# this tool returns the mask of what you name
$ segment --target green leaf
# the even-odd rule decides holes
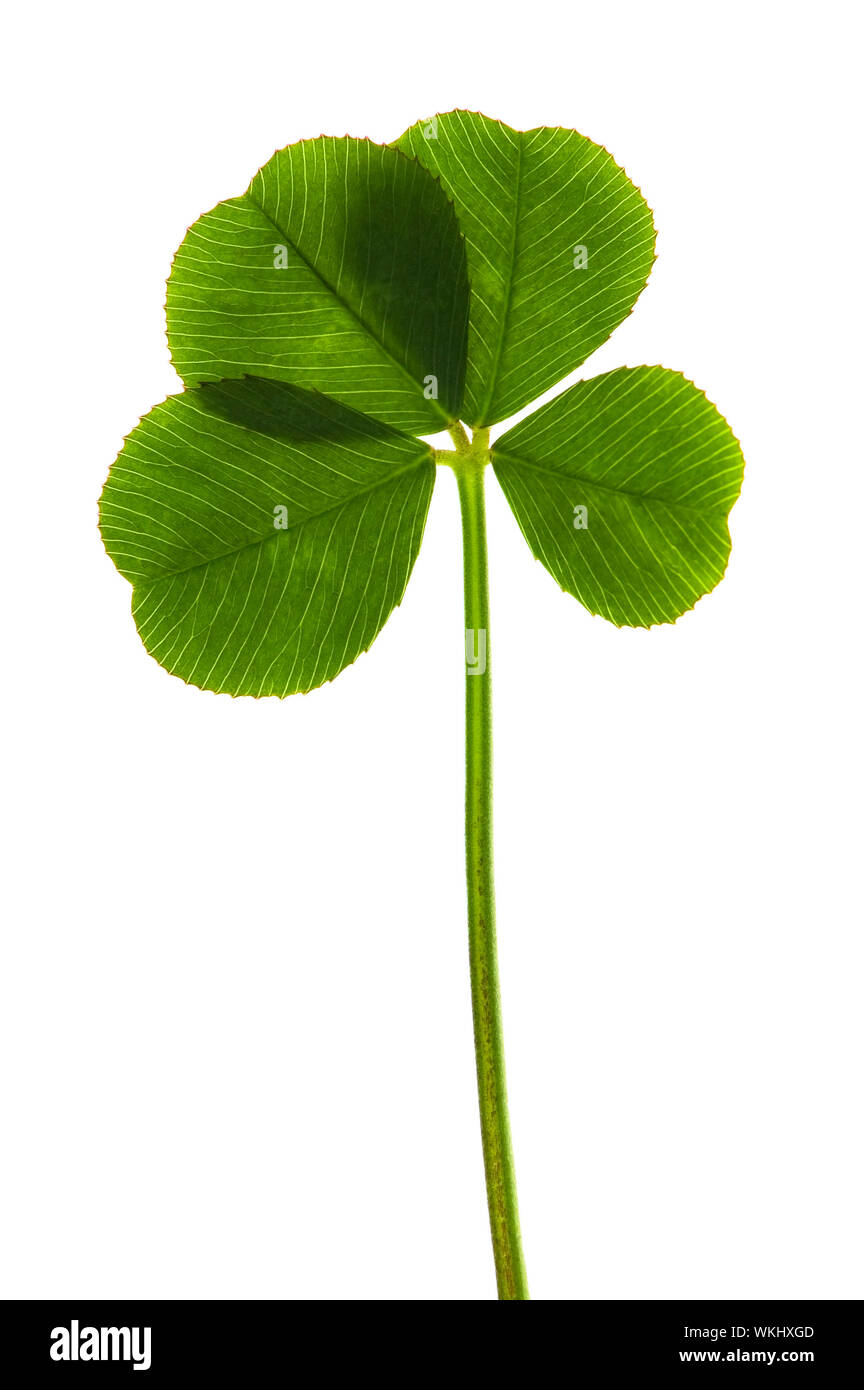
[[[285,695],[322,685],[367,649],[404,593],[421,541],[435,474],[432,449],[321,395],[271,380],[246,379],[209,385],[170,398],[147,415],[129,437],[109,476],[100,502],[100,523],[106,548],[122,574],[133,583],[133,615],[146,648],[166,669],[199,688],[236,695]]]
[[[496,441],[491,451],[494,470],[531,550],[566,591],[574,595],[590,611],[620,625],[644,627],[675,620],[723,578],[730,549],[727,516],[738,495],[744,470],[740,447],[726,421],[698,388],[678,373],[659,367],[623,368],[573,386]]]
[[[414,434],[437,432],[460,416],[467,341],[468,290],[465,248],[452,205],[435,179],[405,154],[360,139],[321,137],[280,150],[256,175],[245,194],[217,205],[191,227],[174,260],[167,296],[168,339],[175,367],[187,385],[245,375],[279,379],[322,392]]]
[[[396,143],[438,176],[454,203],[467,244],[471,297],[469,352],[463,419],[475,426],[487,426],[510,417],[580,365],[630,312],[647,279],[655,256],[652,215],[641,195],[605,149],[572,130],[545,127],[522,133],[477,113],[455,111],[412,126]]]

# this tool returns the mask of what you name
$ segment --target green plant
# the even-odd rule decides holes
[[[588,610],[620,626],[673,622],[722,579],[729,552],[727,517],[740,489],[743,463],[736,439],[714,406],[683,376],[658,366],[623,369],[577,383],[490,444],[490,428],[518,411],[580,365],[630,312],[654,263],[654,230],[648,205],[605,150],[571,130],[543,129],[521,133],[478,114],[457,111],[414,125],[393,147],[325,136],[280,150],[256,175],[245,194],[220,204],[193,225],[177,253],[167,288],[168,340],[186,390],[154,408],[129,435],[101,495],[101,527],[107,551],[133,587],[133,614],[145,647],[166,669],[199,688],[238,695],[282,697],[326,683],[367,648],[404,593],[420,544],[438,463],[455,469],[463,525],[466,650],[466,836],[470,963],[482,1140],[499,1298],[527,1299],[508,1120],[496,950],[492,848],[491,675],[484,486],[489,461],[534,555]],[[435,449],[418,437],[449,429],[454,449]]]

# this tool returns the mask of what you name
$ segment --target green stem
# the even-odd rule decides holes
[[[481,1130],[488,1203],[499,1300],[525,1300],[529,1298],[521,1239],[507,1100],[495,922],[492,799],[492,702],[489,630],[489,605],[484,486],[489,430],[477,431],[466,450],[457,439],[458,458],[452,461],[458,484],[462,518],[466,641],[466,854],[471,991]]]
[[[457,451],[461,454],[470,452],[472,447],[472,442],[469,438],[465,429],[461,422],[456,422],[449,427],[448,431],[456,445]]]

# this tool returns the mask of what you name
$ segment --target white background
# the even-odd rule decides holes
[[[6,56],[4,132],[11,145],[4,230],[4,566],[8,828],[0,1006],[2,1113],[0,1292],[11,1297],[264,1297],[337,1300],[482,1300],[494,1297],[474,1091],[462,876],[462,626],[456,485],[440,476],[421,555],[404,601],[369,653],[326,689],[281,703],[202,694],[163,672],[143,651],[129,614],[130,590],[103,553],[95,506],[108,466],[137,418],[178,386],[163,335],[164,278],[188,224],[219,200],[239,193],[277,146],[324,132],[390,140],[421,115],[466,105],[521,127],[570,125],[609,147],[656,210],[659,260],[638,308],[584,370],[660,362],[695,379],[733,423],[748,463],[727,580],[673,628],[621,632],[585,612],[532,560],[491,474],[489,507],[495,643],[499,931],[513,1126],[529,1273],[535,1298],[861,1297],[860,647],[861,643],[861,179],[853,7],[834,3],[377,4],[161,3],[19,6]]]

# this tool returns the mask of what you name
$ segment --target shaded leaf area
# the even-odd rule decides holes
[[[323,137],[286,147],[263,166],[243,195],[219,204],[193,224],[176,255],[168,285],[167,305],[168,338],[174,365],[187,385],[248,374],[279,379],[321,392],[411,433],[433,433],[460,416],[467,345],[468,289],[465,247],[452,205],[435,179],[414,160],[395,150],[358,139]]]
[[[100,525],[108,553],[133,587],[133,615],[146,649],[169,671],[199,688],[236,695],[285,695],[322,685],[367,649],[404,593],[420,545],[435,475],[434,455],[428,447],[319,394],[263,378],[209,384],[170,398],[140,421],[112,468],[100,502]]]
[[[591,611],[618,625],[645,627],[675,620],[718,583],[725,571],[730,548],[727,516],[738,495],[744,470],[740,447],[725,419],[695,386],[678,373],[659,367],[621,369],[575,385],[497,440],[491,452],[494,470],[531,550],[564,589]]]
[[[581,364],[629,314],[648,277],[655,256],[652,215],[643,198],[605,149],[572,130],[548,127],[521,132],[474,112],[454,111],[411,127],[396,143],[437,175],[453,200],[467,245],[471,295],[469,355],[463,416],[472,426],[492,425],[516,413]]]

